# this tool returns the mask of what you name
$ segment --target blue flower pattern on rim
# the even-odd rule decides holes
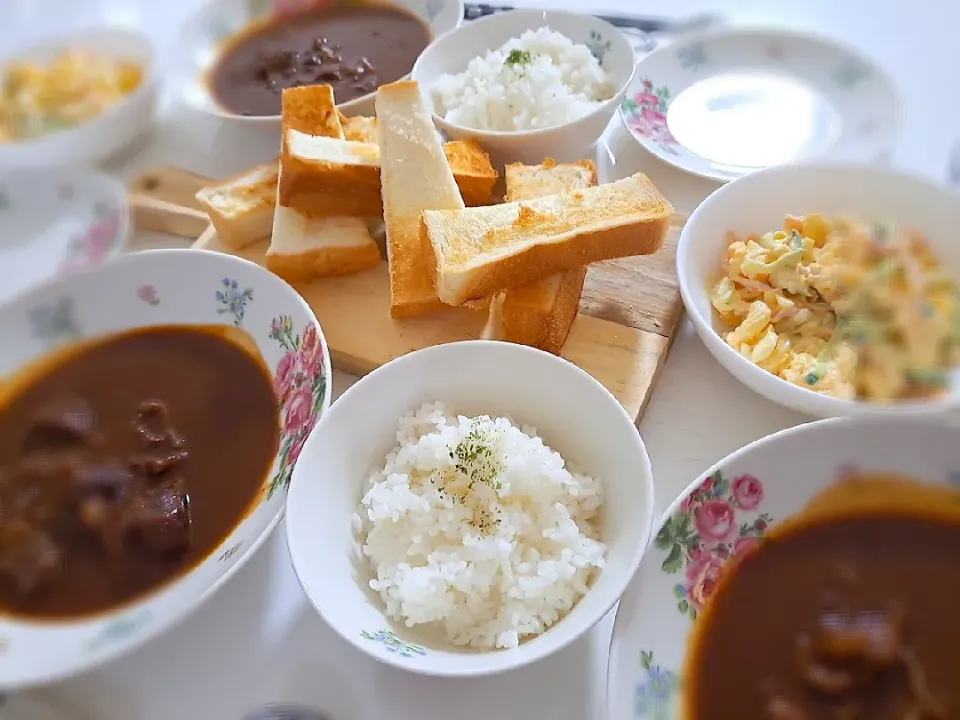
[[[53,303],[34,307],[28,311],[27,318],[33,334],[36,338],[48,342],[55,342],[81,339],[83,333],[76,318],[76,309],[73,299],[68,297],[62,297]]]
[[[426,5],[426,11],[427,19],[431,22],[437,18],[445,6],[447,4],[442,0],[427,0]]]
[[[674,720],[674,705],[679,687],[679,679],[677,673],[662,668],[653,662],[653,652],[642,651],[640,661],[644,674],[636,689],[635,713],[637,717],[653,720]]]
[[[89,648],[91,652],[97,651],[110,644],[121,641],[145,625],[149,618],[149,614],[144,611],[138,613],[117,618],[109,622],[94,639],[90,644]]]
[[[677,53],[678,60],[682,68],[695,73],[707,64],[707,57],[703,45],[699,43],[695,43],[680,48]]]
[[[835,70],[833,76],[836,83],[839,87],[846,90],[850,90],[854,88],[869,76],[869,70],[858,62],[850,61],[843,64]]]
[[[601,34],[595,30],[591,30],[589,39],[585,44],[598,61],[602,64],[605,58],[606,54],[611,48],[611,41],[605,40]]]
[[[419,656],[425,656],[427,653],[425,649],[418,645],[407,643],[399,639],[392,631],[386,630],[381,630],[374,632],[362,631],[361,636],[365,639],[383,644],[389,652],[394,653],[406,658],[411,658]]]
[[[220,306],[217,310],[217,314],[225,314],[231,316],[236,327],[240,327],[243,320],[248,303],[253,300],[253,288],[240,289],[237,281],[226,277],[221,281],[222,288],[216,292],[216,300]]]

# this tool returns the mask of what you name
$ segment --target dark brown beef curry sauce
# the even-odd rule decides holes
[[[214,67],[209,80],[212,94],[228,111],[245,116],[271,116],[280,114],[282,90],[289,88],[311,85],[331,85],[338,105],[369,94],[381,85],[398,80],[410,72],[419,55],[431,40],[431,29],[416,16],[398,6],[373,3],[316,9],[271,20],[253,27],[232,40]]]
[[[167,326],[115,336],[80,351],[29,382],[0,412],[0,611],[44,619],[84,616],[133,600],[192,568],[228,536],[257,498],[277,450],[279,425],[270,377],[260,361],[224,337],[218,328]]]

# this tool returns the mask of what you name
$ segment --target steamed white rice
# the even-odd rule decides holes
[[[566,469],[563,458],[544,444],[533,427],[518,427],[506,418],[455,416],[445,404],[427,404],[400,419],[396,446],[388,455],[383,468],[369,477],[355,523],[376,578],[369,582],[385,603],[386,615],[410,627],[422,625],[441,628],[449,643],[483,649],[516,647],[523,638],[541,633],[566,614],[587,591],[593,571],[604,566],[605,545],[598,540],[597,515],[603,499],[601,481]]]
[[[440,76],[430,88],[436,114],[449,122],[478,130],[501,131],[516,131],[548,128],[576,120],[590,113],[616,93],[606,72],[586,45],[575,43],[563,35],[545,27],[527,32],[498,48],[472,60],[464,72]]]

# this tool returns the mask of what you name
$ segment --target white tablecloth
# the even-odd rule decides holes
[[[49,699],[63,704],[69,716],[113,720],[239,720],[243,713],[267,702],[298,701],[321,707],[335,720],[470,720],[546,718],[572,720],[600,717],[605,689],[606,659],[613,613],[580,642],[551,659],[505,676],[475,680],[434,680],[417,677],[380,665],[356,652],[324,625],[307,603],[290,568],[282,526],[269,543],[214,599],[174,631],[114,664],[44,692]],[[695,0],[579,0],[513,0],[517,4],[679,16],[707,10],[721,11],[732,23],[768,24],[823,33],[853,44],[884,66],[898,82],[903,108],[903,136],[894,153],[894,164],[937,179],[944,179],[947,151],[960,134],[960,57],[955,29],[960,26],[960,5],[939,0],[807,0],[803,3],[765,0],[717,0],[711,7]],[[750,394],[712,360],[685,321],[640,429],[653,462],[659,512],[706,468],[743,444],[805,419]],[[0,52],[36,36],[109,18],[150,28],[167,59],[176,49],[172,42],[177,25],[197,0],[1,0],[0,5]],[[126,177],[154,163],[173,164],[213,176],[235,172],[276,154],[273,136],[252,140],[171,110],[146,148],[115,169]],[[689,211],[716,186],[662,165],[616,132],[610,136],[617,162],[647,172],[681,211]],[[354,379],[337,372],[334,387],[341,393]],[[170,239],[140,237],[136,241],[148,245]]]

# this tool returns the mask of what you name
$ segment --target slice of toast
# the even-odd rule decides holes
[[[332,138],[345,139],[345,130],[340,119],[340,114],[335,105],[332,87],[327,84],[290,88],[283,91],[282,100],[281,122],[284,130],[291,129],[307,135]]]
[[[220,238],[233,249],[239,249],[271,235],[279,171],[278,160],[201,189],[195,196],[207,212]],[[343,131],[334,105],[332,87],[324,85],[292,89],[283,96],[282,122],[284,127],[292,127],[302,132],[343,139]]]
[[[299,208],[288,207],[278,199],[275,208],[270,245],[265,256],[265,267],[289,282],[307,281],[315,278],[356,273],[376,266],[380,261],[379,250],[369,231],[366,218],[328,215],[317,217]],[[316,88],[299,88],[284,92],[282,118],[285,132],[296,132],[319,141],[343,142],[343,132],[338,112],[333,104],[333,94]],[[286,172],[281,156],[277,195]]]
[[[435,256],[430,268],[438,296],[446,303],[456,305],[601,260],[656,252],[661,247],[668,230],[672,207],[645,175],[638,174],[615,182],[572,192],[498,205],[452,210],[428,209],[423,214],[424,233]]]
[[[472,140],[458,140],[447,142],[444,146],[444,151],[453,172],[465,204],[469,207],[487,205],[491,203],[494,188],[499,176],[492,164],[489,156],[477,142]]]
[[[291,207],[301,207],[317,214],[338,212],[342,214],[374,216],[382,212],[382,189],[380,185],[380,154],[378,144],[348,140],[341,142],[327,138],[306,135],[295,130],[285,132],[283,160],[284,180],[280,185],[280,201]],[[444,149],[465,203],[474,206],[489,204],[498,176],[486,152],[474,141],[453,141],[445,144]],[[355,121],[351,136],[368,138],[369,126],[358,132]],[[368,119],[352,117],[352,121]]]
[[[240,174],[206,187],[197,192],[196,198],[207,213],[219,236],[226,245],[235,250],[241,249],[259,240],[269,237],[272,230],[278,174],[278,163],[274,162],[250,169]]]
[[[559,354],[572,326],[579,308],[587,267],[581,266],[547,278],[506,290],[491,315],[491,322],[489,326],[497,339],[533,346],[555,354]],[[548,158],[542,165],[530,166],[519,164],[508,165],[505,171],[506,201],[522,201],[553,194],[581,190],[597,185],[596,165],[590,160],[560,164]]]
[[[281,174],[278,185],[278,198],[281,205],[300,209],[315,215],[344,215],[364,217],[378,216],[382,213],[380,178],[380,152],[376,145],[307,134],[291,128],[285,128],[281,154]]]
[[[499,176],[492,164],[489,156],[477,142],[472,140],[458,140],[447,142],[444,146],[444,150],[466,206],[486,205],[491,203],[494,188]],[[379,144],[376,118],[358,116],[341,119],[346,140],[374,144]]]
[[[507,165],[505,169],[505,176],[506,189],[504,202],[512,202],[526,200],[585,189],[598,185],[596,165],[592,160],[582,160],[575,162],[558,164],[553,158],[548,158],[540,165],[530,166],[519,163]]]
[[[348,118],[342,118],[341,122],[346,140],[351,141],[372,144],[378,144],[379,142],[376,118],[372,117],[356,116]]]
[[[422,98],[418,83],[414,81],[401,81],[379,87],[376,99],[380,145],[382,157],[382,185],[391,291],[391,316],[395,318],[409,317],[441,309],[445,306],[437,297],[430,271],[431,255],[421,234],[421,214],[426,209],[461,211],[465,206],[431,117]]]
[[[378,248],[369,231],[367,222],[363,218],[351,217],[326,217],[314,218],[295,209],[277,206],[274,219],[272,240],[265,256],[265,267],[288,282],[308,281],[314,278],[352,274],[376,267],[381,260]]]

